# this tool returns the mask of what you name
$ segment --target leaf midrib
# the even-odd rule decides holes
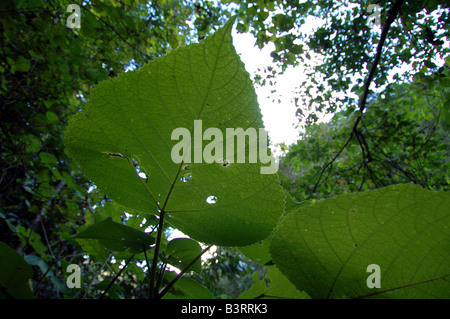
[[[230,30],[225,30],[224,34],[221,39],[219,48],[216,55],[214,64],[214,68],[212,71],[212,73],[209,81],[208,90],[204,97],[202,105],[198,113],[197,118],[198,119],[199,119],[205,105],[206,105],[206,101],[210,93],[213,81],[217,67],[217,62],[218,64],[219,57],[224,40],[227,35],[229,31]],[[179,175],[184,164],[184,161],[182,161],[179,166],[175,177],[171,184],[170,188],[163,205],[161,211],[164,212],[168,203],[174,188]],[[233,24],[230,23],[231,27]],[[191,74],[191,79],[192,77],[192,71]]]

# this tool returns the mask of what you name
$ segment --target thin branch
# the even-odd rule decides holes
[[[147,271],[150,272],[150,265],[148,261],[146,250],[145,244],[144,246],[143,244],[143,250],[144,254],[147,267]],[[150,296],[150,283],[149,285],[149,298]]]
[[[82,299],[85,299],[93,282],[100,272],[105,266],[112,256],[113,254],[111,251],[109,255],[107,258],[100,268],[98,269],[96,273],[91,279],[82,297]],[[76,297],[81,293],[81,289],[76,296]]]
[[[100,298],[104,298],[104,297],[113,284],[117,279],[123,271],[131,261],[134,257],[135,255],[133,254],[127,261],[122,269],[118,272],[114,278],[109,284],[104,291]]]
[[[194,258],[189,264],[184,267],[178,275],[164,288],[157,296],[158,299],[162,298],[173,286],[191,267],[195,262],[201,258],[203,254],[207,252],[212,246],[213,245],[210,245],[203,249],[201,253]]]
[[[158,278],[155,289],[155,291],[159,291],[166,269],[167,265],[167,263],[163,263],[162,267],[161,268],[159,273]]]
[[[365,82],[364,87],[364,91],[359,104],[359,110],[361,113],[356,119],[349,137],[345,144],[341,148],[336,155],[332,158],[330,162],[324,166],[320,174],[319,178],[313,188],[310,197],[315,192],[326,169],[332,165],[332,164],[339,156],[346,147],[351,140],[355,134],[358,125],[361,120],[362,113],[366,106],[367,99],[369,92],[369,88],[375,74],[379,62],[381,58],[382,50],[384,44],[386,39],[389,28],[392,23],[395,19],[399,11],[404,0],[397,0],[387,14],[387,17],[384,23],[383,28],[377,48],[377,51],[368,76]]]
[[[384,45],[390,26],[395,20],[404,0],[397,0],[389,11],[388,11],[386,19],[384,23],[383,28],[377,48],[376,54],[368,76],[365,82],[363,94],[359,104],[359,110],[361,111],[361,115],[357,117],[353,127],[352,134],[354,133],[361,119],[362,113],[366,107],[367,98],[369,93],[369,88],[377,69],[378,64],[381,58],[382,53],[382,49]]]
[[[354,132],[352,131],[350,135],[350,136],[346,142],[341,148],[338,152],[323,168],[318,179],[311,192],[310,197],[312,196],[312,195],[316,190],[319,184],[324,173],[334,162],[339,156],[346,147],[350,141],[353,137]]]
[[[124,37],[110,24],[101,17],[100,16],[96,16],[97,20],[98,19],[109,28],[126,44],[138,53],[144,57],[149,58],[151,58],[150,57],[128,41],[125,37]],[[81,7],[87,12],[92,13],[91,11],[84,7]]]
[[[160,245],[161,245],[161,235],[162,237],[164,218],[165,212],[163,209],[160,213],[158,229],[154,255],[153,257],[153,261],[151,269],[150,281],[150,285],[149,289],[150,289],[149,297],[150,299],[154,299],[155,295],[155,288],[156,270],[158,261]]]

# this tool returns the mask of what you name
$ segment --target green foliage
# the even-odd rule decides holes
[[[370,1],[366,0],[350,1],[345,0],[333,1],[322,0],[316,1],[278,1],[234,1],[230,7],[236,6],[240,23],[243,27],[237,29],[241,32],[251,32],[255,37],[255,43],[261,48],[270,44],[275,46],[271,56],[280,68],[257,75],[262,78],[258,83],[264,83],[278,73],[283,72],[290,66],[301,64],[308,76],[305,82],[299,83],[298,112],[299,119],[307,123],[316,122],[319,114],[334,112],[350,104],[356,106],[357,102],[350,92],[362,87],[362,78],[370,67],[387,13],[391,9],[393,1]],[[414,73],[408,66],[412,66],[412,70],[432,70],[436,69],[432,60],[438,57],[445,57],[450,53],[448,41],[450,35],[448,20],[450,7],[448,1],[405,1],[402,5],[397,20],[391,26],[388,37],[388,44],[385,48],[374,80],[377,88],[387,84],[391,75],[394,80],[411,80]],[[380,26],[371,27],[368,21],[373,12],[368,10],[370,4],[380,5]],[[308,27],[314,23],[318,23],[311,32]]]
[[[168,263],[175,267],[182,269],[188,266],[193,259],[202,252],[201,246],[194,240],[187,238],[175,238],[167,243],[164,252],[164,257],[160,257],[163,261]],[[201,273],[201,260],[198,260],[191,266],[190,270],[197,273]]]
[[[30,265],[24,261],[22,257],[16,253],[13,249],[4,243],[0,241],[0,294],[1,298],[33,298],[33,295],[30,289],[29,280],[32,275],[32,269]]]
[[[83,260],[78,243],[71,239],[75,227],[84,223],[83,216],[104,199],[96,198],[86,190],[92,185],[82,174],[78,167],[68,156],[62,141],[62,132],[72,114],[81,108],[91,88],[99,82],[124,71],[126,67],[138,66],[166,53],[171,47],[193,39],[188,21],[195,13],[194,4],[182,4],[175,1],[159,2],[151,5],[151,16],[148,7],[141,1],[73,1],[81,7],[81,29],[68,29],[66,25],[68,1],[2,1],[0,5],[0,32],[1,36],[0,65],[0,204],[2,217],[0,221],[0,240],[15,248],[21,256],[36,254],[48,263],[56,276],[64,279],[65,271],[60,260],[82,264]],[[35,296],[43,298],[53,298],[62,296],[39,267],[34,266],[33,278]]]
[[[118,77],[99,84],[91,94],[86,108],[74,116],[67,129],[65,136],[65,143],[88,177],[112,199],[127,207],[150,214],[164,210],[168,215],[169,223],[193,238],[203,242],[224,245],[243,245],[250,244],[267,237],[283,211],[284,197],[276,175],[259,174],[262,163],[250,163],[236,164],[236,159],[230,159],[232,164],[225,166],[220,163],[174,163],[171,157],[173,148],[177,142],[171,140],[171,133],[179,127],[188,129],[194,137],[194,120],[202,120],[203,127],[239,127],[245,129],[263,127],[255,93],[248,75],[232,45],[231,30],[233,19],[221,29],[202,43],[178,49],[136,71],[128,72]],[[208,196],[215,196],[217,202],[212,204],[207,202]],[[246,155],[250,154],[247,140]],[[209,142],[204,140],[202,150]],[[146,177],[141,177],[136,173],[144,173]],[[184,174],[189,174],[189,178],[183,179]]]
[[[309,126],[300,135],[299,141],[290,148],[284,159],[284,164],[280,165],[282,185],[299,201],[328,197],[346,193],[372,189],[399,183],[416,183],[428,189],[447,190],[450,182],[448,157],[448,125],[445,118],[449,95],[448,89],[441,84],[441,79],[448,77],[449,71],[445,70],[425,77],[421,82],[398,84],[390,84],[383,92],[373,94],[362,117],[361,124],[358,134],[350,139],[348,145],[343,149],[353,127],[357,112],[350,108],[335,114],[330,123],[322,123]],[[337,159],[330,161],[340,150],[344,150]]]
[[[273,235],[270,248],[274,261],[284,274],[299,288],[303,289],[314,298],[353,298],[366,295],[375,295],[382,298],[449,298],[448,282],[444,279],[450,275],[448,230],[450,197],[448,193],[423,190],[420,186],[404,185],[397,185],[372,191],[338,196],[299,209],[285,216]],[[381,268],[381,288],[375,291],[366,285],[367,267],[373,263]]]
[[[209,290],[218,298],[237,298],[254,284],[253,278],[256,273],[259,277],[265,275],[266,271],[264,266],[248,259],[244,256],[234,247],[225,247],[219,246],[205,262],[203,271],[200,279]]]
[[[240,295],[239,298],[244,299],[270,299],[275,298],[298,299],[307,299],[311,298],[307,294],[296,289],[294,285],[278,270],[276,266],[270,266],[264,278],[260,281],[256,272],[253,279],[255,283],[252,287]]]
[[[177,283],[176,287],[169,293],[162,298],[167,299],[213,299],[214,297],[211,292],[198,282],[190,278],[186,277],[182,277]],[[169,279],[172,279],[176,276],[172,273],[167,272],[166,275]]]
[[[375,78],[377,92],[370,91],[367,107],[359,110],[351,93],[362,94],[362,76],[368,72],[380,33],[367,25],[369,2],[325,1],[226,1],[227,5],[209,1],[82,1],[81,6],[81,29],[66,28],[66,1],[20,1],[0,3],[1,60],[0,65],[0,298],[310,298],[380,297],[385,298],[449,298],[448,229],[448,131],[450,120],[448,25],[449,4],[440,1],[404,2],[388,34]],[[288,148],[279,175],[261,175],[258,164],[174,164],[169,153],[175,143],[169,134],[177,127],[187,127],[192,134],[194,120],[201,119],[205,127],[263,127],[254,89],[250,79],[232,45],[231,30],[234,18],[218,30],[231,15],[236,13],[237,31],[254,33],[257,46],[275,45],[271,56],[279,65],[254,78],[262,86],[288,67],[304,62],[309,81],[301,83],[296,100],[300,120],[310,112],[299,142]],[[69,263],[81,266],[82,289],[69,289],[65,283]],[[381,288],[371,289],[366,285],[368,264],[381,266]],[[299,28],[320,17],[323,24],[309,35]],[[313,124],[322,111],[335,113],[331,123]],[[395,83],[389,83],[388,72],[398,66],[408,65],[410,71],[393,73]],[[382,22],[392,2],[381,0]],[[171,238],[174,227],[192,238]],[[200,259],[210,249],[214,252],[205,262]],[[204,247],[203,242],[231,246]],[[314,55],[321,59],[315,66]]]

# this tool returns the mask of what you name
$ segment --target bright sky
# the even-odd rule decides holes
[[[283,142],[289,145],[297,140],[298,130],[294,128],[298,121],[295,115],[296,107],[292,101],[294,88],[300,83],[302,74],[300,68],[289,68],[285,74],[276,78],[277,83],[274,87],[267,84],[263,87],[257,86],[255,87],[265,127],[268,132],[271,139],[274,144]],[[255,40],[254,36],[249,33],[239,34],[234,29],[233,34],[234,45],[244,64],[246,69],[252,78],[258,68],[261,70],[268,66],[274,65],[270,53],[274,48],[273,44],[267,45],[261,50],[254,46]],[[271,93],[272,89],[276,89],[277,93]],[[282,103],[277,103],[279,98]],[[275,102],[271,102],[274,98]]]
[[[268,132],[273,144],[282,143],[289,145],[297,141],[299,129],[294,127],[300,123],[295,115],[296,109],[293,99],[295,96],[294,91],[306,78],[304,74],[302,65],[295,67],[289,67],[283,75],[277,75],[275,85],[271,86],[267,84],[263,87],[257,86],[255,87],[265,127]],[[274,45],[270,42],[261,50],[255,46],[255,39],[253,35],[249,33],[237,33],[235,27],[232,34],[234,45],[244,64],[246,69],[252,78],[257,70],[265,67],[272,66],[276,69],[270,54],[274,49]],[[319,18],[308,17],[305,24],[301,26],[300,31],[303,33],[309,33],[324,23]],[[331,116],[322,119],[325,121],[329,120]],[[270,93],[274,88],[277,93]]]

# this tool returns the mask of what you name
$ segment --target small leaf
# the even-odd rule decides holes
[[[57,115],[53,112],[49,111],[46,112],[46,117],[49,123],[55,123],[59,121],[59,119]]]
[[[198,282],[190,278],[186,277],[182,277],[177,280],[175,285],[163,297],[163,299],[213,299],[214,297],[210,291]],[[166,276],[169,281],[175,278],[175,274],[168,272],[167,271]]]
[[[435,68],[437,67],[436,64],[431,61],[427,60],[428,61],[425,61],[424,65],[429,68]]]
[[[113,220],[109,218],[103,221],[98,222],[77,234],[74,238],[81,239],[96,239],[101,244],[110,250],[115,251],[123,251],[128,249],[132,253],[136,253],[143,252],[143,247],[149,248],[147,246],[154,244],[155,238],[148,234],[131,227],[112,221]]]
[[[55,155],[54,155],[50,153],[44,152],[40,152],[39,155],[40,158],[42,163],[49,164],[56,164],[58,160]]]
[[[246,291],[239,296],[239,299],[272,299],[276,298],[303,299],[310,299],[310,297],[304,292],[297,290],[295,286],[291,283],[289,281],[275,266],[270,266],[266,275],[262,280],[258,280],[258,275],[256,272],[253,279],[255,283]]]
[[[13,74],[16,72],[28,72],[30,68],[30,61],[24,57],[23,56],[19,56],[16,60],[11,59],[13,58],[7,57],[7,62],[10,64],[11,68],[11,73]]]

